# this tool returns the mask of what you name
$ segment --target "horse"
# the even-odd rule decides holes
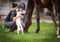
[[[24,20],[25,25],[24,32],[28,32],[28,29],[32,23],[32,14],[35,6],[37,13],[37,28],[36,33],[39,33],[40,29],[40,22],[39,24],[40,16],[40,11],[41,13],[40,9],[44,7],[48,8],[48,10],[49,10],[51,14],[50,14],[55,25],[56,27],[57,25],[54,13],[53,4],[51,0],[28,0],[28,2],[26,12]]]

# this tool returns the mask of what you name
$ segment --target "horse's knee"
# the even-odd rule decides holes
[[[25,25],[28,29],[29,27],[32,23],[32,21],[28,21],[28,23],[27,21]]]
[[[24,32],[28,32],[28,29],[32,23],[32,21],[30,20],[25,22]]]

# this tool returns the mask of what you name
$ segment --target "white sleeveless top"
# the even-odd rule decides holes
[[[17,15],[15,16],[19,16],[26,13],[26,11],[24,10],[21,12],[17,12]]]

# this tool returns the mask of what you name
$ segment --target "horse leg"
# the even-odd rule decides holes
[[[37,34],[40,30],[40,20],[39,22],[40,18],[39,9],[37,12],[37,28],[36,32]]]
[[[58,13],[59,25],[59,36],[60,34],[60,14]]]
[[[24,32],[28,32],[28,29],[32,22],[32,13],[34,8],[34,4],[33,0],[29,0],[27,6],[26,13],[24,19],[25,27],[24,28]]]
[[[56,28],[57,28],[57,25],[55,16],[53,11],[53,7],[49,8],[48,8],[50,12],[51,17],[54,23]]]
[[[40,5],[36,3],[35,4],[36,9],[37,11],[37,15],[36,13],[37,17],[37,28],[36,33],[39,33],[40,29],[40,20],[39,22],[40,18]]]
[[[25,23],[24,32],[28,32],[28,29],[32,22],[31,18],[31,16],[29,20],[29,17],[26,17],[26,19],[24,23]]]

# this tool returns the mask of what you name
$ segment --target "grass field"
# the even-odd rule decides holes
[[[15,30],[14,33],[9,33],[7,28],[6,30],[1,22],[0,25],[0,42],[60,42],[60,39],[56,38],[56,28],[55,28],[53,23],[46,23],[44,22],[40,24],[40,28],[41,28],[40,32],[37,34],[35,33],[36,29],[36,24],[37,23],[33,22],[29,29],[29,32],[22,35],[23,34],[17,35]]]

